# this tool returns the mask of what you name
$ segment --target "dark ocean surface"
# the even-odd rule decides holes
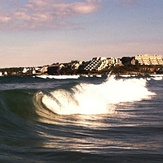
[[[120,77],[111,76],[107,78],[101,77],[81,77],[77,79],[48,79],[37,77],[0,77],[0,163],[66,163],[70,162],[79,163],[87,162],[100,163],[110,163],[114,162],[125,163],[136,163],[143,162],[152,163],[163,162],[163,76],[133,77],[126,76]]]

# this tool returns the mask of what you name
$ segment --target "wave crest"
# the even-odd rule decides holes
[[[154,96],[154,93],[150,92],[147,87],[146,84],[147,81],[144,79],[117,79],[113,76],[111,76],[104,82],[100,84],[79,84],[74,87],[69,91],[64,89],[60,89],[52,91],[48,94],[43,94],[42,97],[42,104],[47,108],[53,112],[57,114],[63,115],[78,114],[100,114],[113,113],[115,108],[116,104],[123,102],[129,102],[140,101],[144,99],[150,99],[153,94]]]

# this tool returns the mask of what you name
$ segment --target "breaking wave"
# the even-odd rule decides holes
[[[147,85],[147,80],[142,78],[140,79],[133,78],[127,79],[117,79],[113,76],[111,76],[104,82],[100,84],[92,84],[84,83],[78,84],[68,90],[66,89],[58,89],[51,91],[47,93],[39,92],[36,96],[42,97],[39,99],[42,105],[51,111],[55,113],[60,115],[81,114],[101,114],[112,113],[116,104],[120,103],[140,101],[144,99],[150,99],[154,93],[148,90]]]

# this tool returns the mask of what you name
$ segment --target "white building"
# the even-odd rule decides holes
[[[77,70],[82,63],[82,61],[71,61],[71,69],[73,70]]]
[[[94,71],[92,70],[99,71],[107,67],[108,66],[108,62],[107,58],[103,57],[94,57],[88,64],[84,69],[88,71]]]
[[[163,60],[161,55],[153,55],[146,54],[142,55],[139,55],[135,56],[135,59],[139,61],[138,62],[141,64],[139,65],[163,65]]]

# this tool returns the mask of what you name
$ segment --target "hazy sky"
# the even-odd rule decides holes
[[[0,67],[32,66],[36,66],[50,64],[57,62],[69,62],[72,60],[84,60],[86,61],[98,56],[111,57],[133,56],[139,54],[156,54],[163,55],[163,0],[0,0]]]

